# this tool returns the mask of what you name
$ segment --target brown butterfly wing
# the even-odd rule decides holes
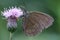
[[[24,21],[24,31],[26,34],[27,35],[35,35],[39,33],[40,31],[41,33],[44,28],[48,28],[53,22],[54,21],[52,17],[48,15],[41,12],[31,12],[30,11],[29,16],[27,19],[25,16]]]

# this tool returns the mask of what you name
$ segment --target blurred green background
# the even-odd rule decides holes
[[[47,29],[42,32],[42,33],[38,35],[33,37],[29,37],[24,34],[22,25],[22,21],[18,21],[18,28],[14,34],[13,35],[13,40],[60,40],[60,0],[24,0],[24,4],[23,5],[23,0],[0,0],[0,11],[3,11],[3,8],[6,8],[14,6],[18,6],[18,7],[22,6],[26,6],[26,9],[30,11],[39,11],[44,12],[52,16],[54,19],[55,20],[53,25]],[[6,20],[2,19],[2,16],[0,14],[0,40],[9,40],[9,33],[6,26]]]

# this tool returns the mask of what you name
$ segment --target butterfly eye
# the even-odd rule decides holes
[[[21,15],[20,18],[23,18],[24,16],[25,15]]]

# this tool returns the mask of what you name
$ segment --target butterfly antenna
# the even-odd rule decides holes
[[[22,0],[22,3],[25,9],[26,8],[27,10],[27,6],[24,0]]]
[[[27,6],[24,0],[22,0],[23,5],[24,7],[23,6],[24,14],[27,18],[29,15],[28,13],[29,9],[28,11]]]

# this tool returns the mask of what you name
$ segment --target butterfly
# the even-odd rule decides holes
[[[54,20],[51,16],[45,13],[36,11],[29,11],[31,12],[27,12],[23,15],[25,15],[23,18],[23,25],[24,33],[28,36],[33,36],[37,35],[37,34],[42,32],[43,30],[48,28],[49,27],[53,24]]]

